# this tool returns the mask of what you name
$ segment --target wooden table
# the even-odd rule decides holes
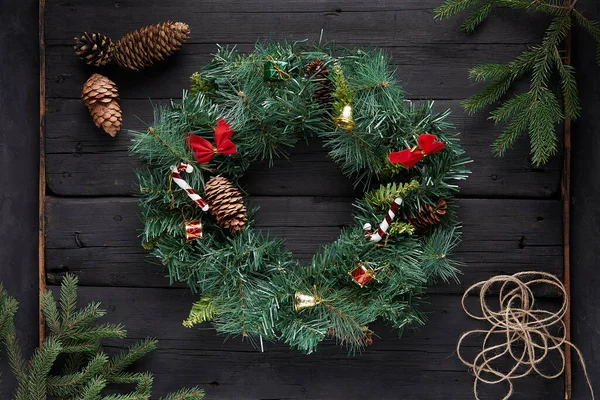
[[[82,301],[101,301],[109,311],[106,321],[124,322],[132,340],[152,335],[160,340],[158,351],[138,367],[154,371],[156,396],[182,385],[202,385],[211,399],[472,399],[472,378],[454,354],[457,338],[464,330],[477,327],[460,309],[460,297],[466,286],[493,275],[535,269],[563,275],[562,213],[560,197],[561,157],[555,157],[545,168],[533,168],[528,159],[528,140],[524,136],[504,159],[492,157],[489,146],[501,130],[486,119],[486,114],[463,115],[459,102],[480,88],[467,80],[467,69],[478,63],[508,60],[538,41],[547,21],[532,13],[500,11],[470,38],[459,31],[460,19],[434,22],[432,10],[442,0],[355,1],[292,0],[288,1],[184,0],[59,0],[42,4],[45,15],[45,46],[41,47],[46,76],[42,81],[42,132],[45,143],[45,196],[44,275],[49,286],[56,286],[67,271],[80,276]],[[318,39],[322,28],[326,39],[343,45],[380,46],[392,54],[410,99],[435,98],[438,111],[451,108],[466,151],[473,160],[471,177],[463,184],[459,202],[465,237],[456,256],[467,263],[460,284],[442,284],[431,289],[428,326],[399,339],[391,329],[380,324],[374,327],[380,336],[364,354],[351,358],[333,344],[324,344],[316,354],[305,356],[280,344],[267,344],[264,354],[237,339],[225,340],[207,326],[189,331],[181,326],[194,298],[183,286],[170,286],[162,268],[150,262],[140,244],[134,173],[139,162],[126,153],[131,140],[124,129],[113,139],[95,128],[79,97],[83,83],[94,70],[81,62],[72,52],[73,37],[83,31],[98,31],[115,38],[144,25],[169,19],[185,21],[191,25],[192,37],[178,56],[143,73],[127,73],[111,67],[101,70],[120,86],[125,129],[143,129],[152,123],[153,104],[179,98],[191,74],[208,61],[217,44],[238,44],[241,51],[251,50],[257,38]],[[1,84],[0,99],[0,258],[4,260],[0,273],[6,287],[21,301],[20,334],[29,349],[37,340],[37,276],[38,88],[37,2],[5,0],[0,15]],[[302,260],[308,260],[321,244],[335,240],[341,227],[350,221],[355,192],[316,140],[293,149],[290,160],[278,160],[270,170],[266,165],[254,167],[245,180],[254,204],[261,206],[257,224],[286,239],[288,247]],[[600,313],[595,306],[600,275],[595,267],[599,220],[595,201],[600,193],[599,84],[589,38],[577,31],[575,53],[585,114],[574,129],[573,266],[574,337],[586,354],[591,376],[600,384],[599,335]],[[563,399],[563,380],[547,381],[532,377],[516,384],[517,399]],[[594,0],[579,1],[589,14],[600,14]],[[0,399],[14,383],[6,372]],[[575,396],[584,396],[583,382],[576,377]],[[502,393],[502,388],[493,388],[488,393]],[[550,293],[545,301],[556,302]]]

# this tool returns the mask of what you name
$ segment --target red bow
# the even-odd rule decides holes
[[[236,145],[230,140],[234,132],[229,124],[223,118],[219,118],[215,131],[214,140],[215,138],[216,148],[207,140],[199,136],[186,133],[186,141],[188,148],[192,150],[196,158],[199,163],[207,163],[211,160],[215,153],[231,155],[236,153]]]
[[[418,139],[418,147],[421,149],[417,149],[417,145],[413,148],[391,153],[389,155],[389,159],[391,163],[400,163],[409,169],[426,156],[442,150],[445,148],[444,143],[436,140],[436,136],[432,134],[421,134]]]

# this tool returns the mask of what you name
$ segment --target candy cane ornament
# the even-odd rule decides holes
[[[208,211],[209,207],[208,203],[199,195],[195,191],[181,176],[180,173],[183,172],[192,173],[194,169],[189,163],[182,162],[178,165],[171,166],[171,175],[172,179],[180,188],[184,190],[191,199],[204,211]]]
[[[363,227],[364,232],[366,238],[373,242],[378,242],[382,240],[386,233],[390,225],[394,219],[402,202],[402,198],[396,198],[389,209],[387,214],[375,233],[373,232],[372,227],[370,223],[366,223]]]

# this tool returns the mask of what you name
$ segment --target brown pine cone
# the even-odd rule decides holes
[[[94,121],[96,127],[102,128],[105,132],[114,137],[121,128],[122,122],[122,112],[118,102],[119,98],[118,89],[115,83],[106,77],[99,74],[93,74],[84,84],[81,97],[88,109]]]
[[[412,216],[408,217],[408,222],[415,227],[417,231],[422,232],[430,227],[441,223],[443,217],[447,211],[447,203],[445,199],[439,198],[434,206],[428,203],[423,204],[420,210]]]
[[[103,66],[109,63],[112,58],[112,50],[113,44],[112,40],[108,37],[99,33],[92,33],[84,32],[81,36],[73,38],[76,42],[74,49],[76,54],[89,65],[97,67]]]
[[[309,63],[306,69],[306,77],[310,78],[314,81],[316,88],[315,92],[313,94],[313,98],[318,102],[325,105],[333,102],[333,94],[332,83],[329,77],[329,71],[321,59],[315,59]]]
[[[156,62],[160,61],[177,52],[189,37],[190,29],[186,23],[168,21],[155,25],[149,25],[133,32],[127,34],[115,44],[113,51],[115,61],[122,67],[131,70],[138,71],[150,66]]]
[[[242,195],[239,189],[231,184],[225,177],[217,176],[208,181],[205,186],[205,197],[210,207],[210,211],[215,217],[220,226],[231,231],[234,234],[244,229],[248,219],[246,206],[244,205]]]

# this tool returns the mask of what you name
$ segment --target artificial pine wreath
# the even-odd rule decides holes
[[[258,45],[253,53],[244,56],[231,49],[221,47],[211,62],[192,76],[192,91],[180,101],[157,109],[153,125],[145,132],[135,132],[132,152],[146,161],[139,173],[141,215],[144,222],[143,243],[167,268],[171,281],[185,282],[200,298],[193,306],[185,327],[211,320],[218,331],[227,335],[239,335],[262,346],[264,340],[280,340],[307,353],[313,352],[321,341],[331,337],[354,353],[373,341],[373,333],[367,326],[380,317],[399,330],[424,323],[424,315],[417,309],[429,284],[456,278],[458,263],[449,256],[460,240],[459,224],[452,206],[452,197],[459,189],[456,182],[466,178],[468,160],[450,123],[446,121],[448,113],[434,114],[432,102],[408,102],[387,56],[379,50],[354,50],[335,54],[328,48],[272,43]],[[354,221],[335,242],[324,246],[309,265],[300,265],[284,247],[284,242],[254,228],[251,211],[249,216],[237,183],[251,164],[282,156],[299,141],[311,137],[323,137],[332,157],[366,194],[357,200]]]

